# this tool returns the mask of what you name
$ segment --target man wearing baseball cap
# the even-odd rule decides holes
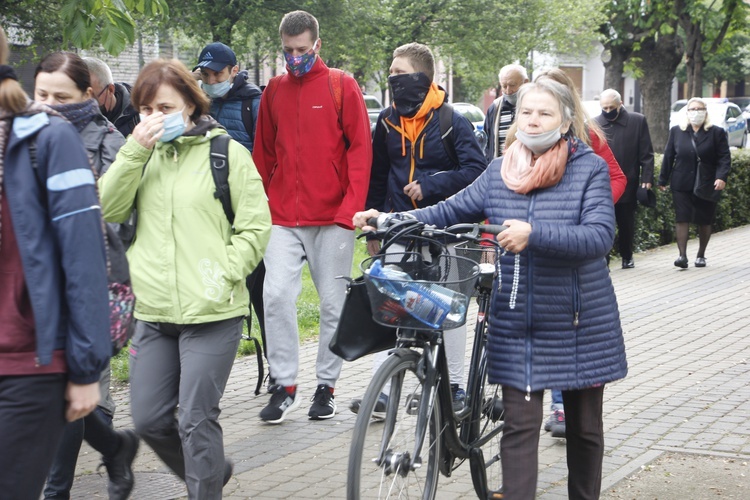
[[[260,100],[261,90],[255,85],[248,82],[248,74],[246,70],[240,71],[235,53],[226,44],[215,42],[205,46],[200,54],[198,62],[193,71],[200,70],[201,79],[203,83],[202,88],[212,100],[210,111],[211,116],[219,122],[235,140],[240,142],[252,153],[255,131],[255,124]]]
[[[240,71],[234,51],[223,43],[215,42],[205,46],[200,54],[198,62],[193,71],[199,70],[203,89],[211,99],[210,115],[225,128],[232,138],[243,145],[252,153],[253,149],[257,115],[260,103],[261,91],[259,87],[248,82],[248,74],[246,70]],[[266,356],[267,352],[265,337],[263,298],[263,285],[265,274],[265,267],[262,260],[251,275],[247,277],[246,282],[251,298],[250,309],[256,311]],[[248,315],[247,319],[248,333],[252,325],[252,315]]]

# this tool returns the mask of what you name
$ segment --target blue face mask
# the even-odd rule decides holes
[[[206,94],[211,98],[218,98],[222,97],[228,93],[231,87],[230,79],[225,80],[225,81],[213,84],[203,84],[202,87]]]
[[[160,142],[169,142],[183,134],[186,128],[186,125],[182,113],[185,108],[177,112],[165,115],[164,124],[164,133],[159,139]]]
[[[306,53],[299,56],[292,56],[284,52],[284,57],[289,68],[291,74],[299,78],[311,70],[316,58],[316,54],[314,49],[317,44],[317,39],[311,49]]]

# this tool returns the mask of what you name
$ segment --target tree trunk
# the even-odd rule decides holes
[[[622,76],[624,72],[624,67],[626,62],[630,57],[632,53],[632,47],[627,47],[619,46],[615,47],[609,46],[605,48],[610,51],[611,56],[610,60],[604,64],[605,68],[604,89],[614,89],[621,93],[623,92],[622,85]]]
[[[653,146],[655,152],[663,152],[668,137],[670,110],[670,95],[672,83],[678,66],[682,58],[684,47],[681,39],[676,35],[659,35],[658,38],[650,37],[644,40],[639,51],[635,55],[640,58],[639,67],[644,75],[640,80],[641,88],[644,99],[644,109],[650,132]]]

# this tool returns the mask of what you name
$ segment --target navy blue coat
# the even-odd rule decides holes
[[[510,218],[530,222],[532,229],[527,248],[519,254],[518,288],[514,308],[511,303],[515,255],[508,253],[501,258],[501,287],[495,286],[489,323],[489,377],[491,382],[510,386],[523,391],[535,391],[549,388],[567,390],[586,388],[623,378],[627,372],[626,356],[617,303],[605,259],[614,239],[615,221],[607,164],[578,140],[573,147],[564,175],[557,185],[522,195],[507,189],[500,174],[503,158],[495,159],[475,182],[453,197],[435,206],[411,212],[419,219],[441,227],[455,223],[488,219],[497,225]]]
[[[103,226],[93,173],[80,137],[73,126],[59,118],[41,114],[15,118],[4,161],[4,184],[34,316],[38,363],[42,365],[50,364],[54,350],[65,349],[69,380],[80,385],[97,382],[111,355],[109,308]],[[35,137],[37,173],[32,166],[29,151],[29,141]]]
[[[402,135],[395,127],[400,127],[400,116],[395,108],[389,106],[380,113],[373,139],[373,159],[366,208],[375,208],[382,212],[403,211],[429,206],[445,199],[459,191],[475,180],[487,167],[481,147],[475,138],[471,122],[454,110],[452,122],[455,152],[460,165],[454,164],[445,149],[440,132],[438,109],[434,110],[426,117],[425,126],[414,144],[405,138],[402,148]],[[414,203],[403,191],[404,186],[417,179],[421,186],[423,200]]]

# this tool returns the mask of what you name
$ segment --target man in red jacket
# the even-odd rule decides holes
[[[356,81],[338,70],[328,68],[319,56],[321,45],[317,20],[307,12],[295,11],[284,15],[279,28],[288,73],[272,79],[263,94],[258,115],[253,158],[264,182],[273,220],[272,235],[265,255],[266,273],[264,288],[265,323],[267,334],[267,351],[271,374],[275,382],[269,404],[259,415],[264,422],[278,424],[302,402],[296,388],[299,349],[296,304],[301,288],[302,265],[307,262],[320,299],[320,333],[316,369],[318,385],[308,415],[310,419],[327,419],[335,416],[334,387],[340,373],[342,360],[329,351],[328,346],[336,327],[345,296],[346,282],[335,277],[351,275],[354,241],[353,214],[365,208],[372,157],[370,123],[360,88]]]

